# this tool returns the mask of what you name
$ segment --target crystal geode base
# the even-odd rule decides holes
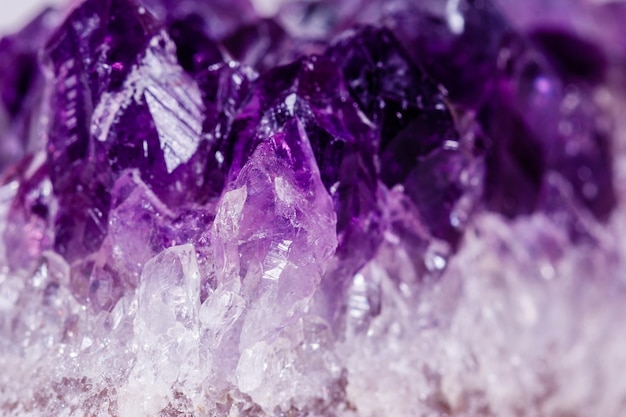
[[[621,416],[626,398],[626,331],[619,320],[626,314],[626,243],[624,110],[626,10],[621,3],[449,0],[399,0],[285,1],[273,17],[261,16],[248,1],[84,0],[61,10],[46,10],[21,31],[0,42],[0,416],[433,416]]]

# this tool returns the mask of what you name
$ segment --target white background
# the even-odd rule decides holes
[[[44,8],[45,5],[56,5],[67,4],[71,0],[0,0],[0,36],[13,32],[17,30]],[[277,9],[279,4],[286,0],[251,0],[261,15],[272,15]]]

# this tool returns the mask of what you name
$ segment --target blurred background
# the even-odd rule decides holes
[[[50,5],[52,6],[70,3],[70,0],[0,0],[0,36],[16,31],[20,28],[46,6]],[[261,15],[271,15],[275,13],[282,0],[250,0]]]
[[[0,36],[16,31],[26,23],[31,18],[47,5],[58,5],[63,3],[67,0],[0,0]]]

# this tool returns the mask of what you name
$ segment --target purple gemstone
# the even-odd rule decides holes
[[[109,5],[85,3],[75,10],[49,43],[47,51],[54,71],[56,88],[52,96],[52,105],[57,111],[50,128],[48,151],[52,183],[60,205],[57,220],[56,249],[69,259],[75,259],[98,250],[106,237],[111,202],[110,187],[123,170],[137,168],[154,192],[168,204],[177,205],[184,201],[205,200],[217,191],[212,189],[205,194],[204,173],[207,161],[194,155],[211,147],[202,132],[203,118],[202,97],[195,82],[176,63],[173,46],[168,39],[158,32],[158,25],[152,16],[135,3],[112,1]],[[99,19],[109,24],[85,33],[76,29],[88,23],[89,19]]]
[[[245,162],[246,156],[271,134],[283,130],[286,124],[297,118],[302,125],[318,162],[322,181],[333,198],[338,218],[337,232],[339,239],[339,252],[368,249],[359,263],[364,262],[375,248],[380,237],[377,227],[378,210],[376,201],[377,179],[376,157],[378,137],[375,131],[359,113],[359,108],[351,98],[339,69],[329,58],[322,56],[312,56],[287,66],[279,67],[261,76],[257,84],[257,88],[239,120],[235,121],[237,142],[232,152],[235,157],[230,175],[236,175]],[[361,245],[354,245],[350,242],[359,240]]]
[[[585,39],[567,31],[545,28],[538,28],[528,35],[532,43],[545,54],[546,58],[565,82],[599,84],[605,79],[608,64],[606,54],[601,48]]]
[[[145,0],[144,3],[150,12],[152,12],[160,21],[164,21],[170,24],[177,21],[184,20],[191,16],[198,16],[201,20],[203,29],[210,39],[220,39],[231,33],[241,24],[255,20],[256,13],[251,3],[247,0]],[[193,44],[199,41],[194,39]]]
[[[423,212],[425,222],[435,236],[454,242],[459,237],[450,223],[450,213],[463,190],[459,180],[462,169],[449,166],[458,164],[445,161],[437,156],[444,147],[458,148],[458,134],[448,106],[444,100],[444,96],[430,78],[414,65],[389,30],[370,27],[361,27],[343,38],[332,47],[329,53],[341,68],[352,96],[356,97],[361,109],[377,126],[380,136],[380,177],[384,184],[390,188],[397,184],[405,184],[409,195]],[[430,175],[438,172],[446,173],[446,180],[431,182],[433,186],[426,189],[416,187],[420,182],[434,180]],[[434,197],[433,193],[442,193],[442,197]],[[460,161],[464,158],[459,155],[454,158]]]
[[[168,26],[168,32],[176,45],[176,54],[180,65],[189,73],[194,74],[206,69],[212,65],[223,62],[223,57],[218,45],[211,38],[206,27],[206,23],[203,18],[195,14],[191,14],[171,21]]]
[[[40,147],[37,129],[29,127],[38,125],[39,109],[43,93],[43,76],[38,61],[37,54],[45,43],[59,17],[55,11],[48,9],[43,12],[21,31],[13,35],[0,39],[0,111],[2,115],[0,139],[0,170],[4,171],[9,165],[24,156],[25,152],[31,152]]]
[[[449,93],[450,100],[459,105],[478,111],[480,124],[487,138],[485,200],[489,208],[509,216],[532,213],[537,207],[537,199],[548,172],[557,171],[570,182],[578,199],[598,218],[607,219],[615,204],[611,169],[609,135],[597,122],[598,111],[591,97],[593,85],[603,79],[607,66],[604,51],[587,41],[565,31],[546,29],[534,29],[527,39],[515,32],[490,2],[463,1],[443,11],[425,7],[411,14],[405,9],[394,15],[398,35],[416,60],[432,78],[441,84]],[[430,129],[436,124],[428,123]]]
[[[223,40],[223,44],[234,59],[245,65],[251,66],[261,73],[282,63],[289,50],[293,45],[283,28],[272,19],[263,19],[251,24],[243,26]]]
[[[620,370],[626,366],[626,338],[614,318],[626,314],[624,299],[624,132],[625,89],[622,6],[581,0],[512,2],[497,0],[287,0],[275,5],[244,0],[82,0],[61,12],[45,12],[20,32],[0,41],[0,415],[176,416],[181,415],[252,416],[621,415],[626,389]]]
[[[322,183],[313,152],[307,138],[305,129],[298,118],[292,118],[279,130],[257,146],[229,186],[219,205],[214,225],[214,242],[217,252],[222,254],[217,263],[218,286],[228,288],[234,285],[242,285],[250,290],[245,298],[248,303],[265,299],[271,301],[262,311],[253,306],[247,313],[248,320],[241,334],[241,343],[249,346],[249,339],[255,340],[276,337],[254,323],[271,321],[276,328],[289,319],[290,307],[300,300],[311,299],[325,269],[336,248],[335,215],[331,198]]]
[[[496,73],[499,55],[504,43],[513,35],[512,29],[490,1],[461,0],[453,3],[445,9],[427,2],[422,6],[408,2],[393,15],[398,36],[417,63],[435,80],[443,85],[449,93],[451,99],[466,106],[475,106],[488,99]]]
[[[486,134],[491,137],[492,147],[487,156],[486,200],[491,208],[509,215],[528,213],[536,209],[538,195],[548,173],[552,171],[558,172],[572,185],[574,193],[581,203],[599,219],[607,219],[615,204],[608,137],[610,133],[598,122],[598,109],[592,99],[592,86],[588,83],[596,79],[594,75],[583,82],[573,83],[571,76],[575,74],[561,76],[550,64],[549,56],[543,56],[519,39],[504,49],[510,52],[510,57],[497,77],[498,87],[489,103],[484,106],[480,115]],[[586,71],[577,65],[573,71]]]

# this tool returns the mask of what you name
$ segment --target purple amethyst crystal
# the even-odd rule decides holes
[[[2,130],[0,134],[0,169],[5,170],[13,163],[22,157],[28,151],[33,151],[38,144],[33,142],[32,136],[36,136],[38,132],[33,127],[38,124],[37,104],[41,97],[43,78],[42,70],[37,63],[37,55],[45,43],[59,17],[57,13],[49,9],[43,12],[20,32],[0,39],[0,115],[0,125]]]
[[[294,46],[284,29],[272,19],[263,19],[241,27],[222,41],[224,46],[235,60],[252,67],[261,72],[271,69],[281,63],[287,57],[283,57]]]
[[[108,160],[103,158],[102,139],[94,137],[91,124],[100,101],[104,95],[113,94],[120,90],[138,54],[144,51],[156,30],[156,21],[150,16],[139,14],[138,7],[132,2],[112,0],[105,2],[86,2],[73,11],[48,42],[45,51],[50,63],[52,78],[52,89],[49,107],[53,109],[46,146],[48,158],[47,162],[53,189],[59,200],[59,211],[55,220],[55,249],[69,260],[73,260],[98,250],[106,235],[111,198],[110,189],[114,180],[110,165],[118,164],[117,154]],[[148,143],[139,139],[133,146]],[[88,25],[93,21],[105,23],[98,25]],[[141,128],[141,118],[137,119]]]
[[[624,189],[626,89],[620,8],[574,0],[567,9],[557,0],[545,2],[545,15],[533,17],[539,0],[518,5],[500,0],[425,0],[257,1],[81,0],[62,10],[45,11],[23,30],[0,40],[0,372],[0,414],[10,416],[390,416],[620,416],[626,396],[626,384],[618,371],[626,364],[626,336],[615,319],[625,314],[623,271],[626,266]]]
[[[495,93],[482,109],[479,117],[494,147],[487,158],[486,200],[491,207],[508,215],[527,213],[535,209],[539,192],[545,183],[548,173],[556,172],[570,182],[577,198],[596,218],[605,219],[610,214],[615,204],[607,128],[599,121],[598,109],[591,96],[597,75],[591,70],[587,79],[576,82],[566,73],[562,75],[550,66],[547,60],[519,40],[504,49],[512,53],[509,62],[503,63],[503,68],[495,79],[498,86]],[[584,68],[575,65],[573,71],[585,72]],[[513,192],[517,187],[511,188],[512,183],[518,184],[521,191]],[[506,173],[508,179],[503,181],[502,173]]]
[[[192,16],[196,16],[200,18],[206,34],[213,39],[220,39],[236,30],[239,26],[252,21],[257,17],[253,6],[249,0],[145,0],[144,4],[148,10],[154,14],[160,21],[171,23]],[[198,42],[197,38],[194,42]]]
[[[420,208],[426,227],[430,229],[434,236],[454,242],[458,238],[450,223],[450,214],[462,191],[459,177],[461,170],[452,166],[461,163],[462,156],[454,157],[459,147],[459,137],[449,109],[440,90],[416,65],[412,63],[390,31],[371,27],[357,28],[354,34],[344,37],[329,50],[334,61],[339,63],[351,94],[357,101],[363,112],[376,124],[379,137],[380,169],[380,179],[389,188],[399,184],[405,184],[407,194]],[[420,183],[433,181],[437,172],[443,172],[448,178],[439,181],[428,191],[422,189]],[[451,150],[438,156],[445,147]],[[420,169],[420,165],[427,165],[428,169]]]
[[[490,2],[460,1],[448,6],[442,15],[425,7],[425,13],[399,13],[394,17],[398,30],[408,49],[431,77],[443,85],[450,94],[450,100],[462,108],[478,112],[478,119],[485,137],[486,154],[485,201],[490,209],[511,216],[533,212],[537,208],[539,195],[550,172],[557,172],[570,182],[579,201],[598,218],[605,219],[611,213],[615,203],[608,136],[596,102],[592,96],[593,90],[604,78],[607,63],[606,52],[587,41],[565,31],[536,28],[527,38],[516,32]]]
[[[207,32],[205,21],[198,15],[193,14],[170,21],[167,31],[176,45],[176,53],[179,64],[183,69],[189,73],[194,74],[198,73],[210,66],[216,64],[223,62],[222,53],[217,43],[213,42]]]

